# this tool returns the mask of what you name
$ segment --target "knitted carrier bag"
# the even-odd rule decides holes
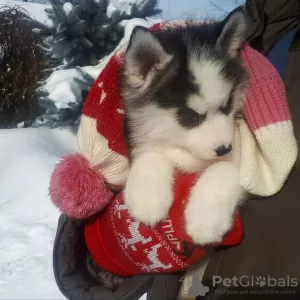
[[[185,232],[184,211],[190,190],[200,174],[191,174],[177,173],[174,186],[174,202],[168,218],[162,222],[155,228],[150,228],[132,218],[124,202],[123,192],[114,193],[106,186],[124,186],[129,170],[127,146],[124,137],[124,109],[121,99],[118,81],[118,72],[123,63],[124,48],[112,57],[92,87],[85,103],[78,133],[79,154],[67,156],[59,162],[52,175],[50,187],[50,194],[54,203],[67,215],[77,218],[83,218],[101,212],[85,225],[85,238],[87,246],[94,260],[105,269],[113,273],[124,276],[145,273],[180,271],[199,261],[207,253],[207,247],[196,246]],[[276,70],[266,58],[247,45],[241,52],[243,62],[250,75],[251,85],[244,104],[245,120],[238,121],[238,136],[240,147],[240,158],[238,163],[240,171],[240,183],[245,190],[255,195],[268,196],[277,193],[282,187],[296,160],[297,154],[297,147],[283,83]],[[231,246],[239,243],[243,237],[242,223],[237,212],[232,229],[219,246]],[[172,26],[184,26],[184,22],[172,22],[157,23],[150,30],[159,30]]]

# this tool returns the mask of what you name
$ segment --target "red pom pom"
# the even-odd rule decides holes
[[[50,195],[54,204],[67,216],[75,218],[86,218],[102,210],[112,201],[113,195],[112,191],[108,189],[104,182],[103,178],[97,171],[92,168],[86,158],[78,153],[74,155],[69,155],[63,158],[56,166],[52,174],[50,185]]]

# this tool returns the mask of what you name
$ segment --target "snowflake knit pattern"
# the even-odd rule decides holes
[[[194,245],[184,229],[184,208],[191,188],[199,175],[178,173],[175,178],[174,195],[174,204],[170,212],[169,218],[159,224],[154,230],[132,219],[124,202],[122,191],[114,195],[111,191],[96,194],[92,197],[99,197],[97,203],[93,202],[91,209],[100,211],[107,207],[97,218],[87,224],[85,228],[85,236],[87,247],[97,263],[110,272],[125,276],[144,273],[163,272],[172,272],[183,270],[200,260],[206,254],[207,248]],[[296,160],[297,154],[297,147],[283,83],[276,70],[266,58],[256,51],[247,46],[242,51],[243,62],[250,74],[251,84],[244,106],[245,119],[238,122],[238,130],[240,149],[240,183],[247,192],[262,196],[273,195],[281,189]],[[118,73],[123,61],[124,49],[113,56],[92,87],[85,104],[78,133],[78,144],[81,155],[76,158],[82,162],[82,166],[88,163],[88,167],[93,176],[99,178],[94,180],[94,186],[103,186],[104,182],[112,186],[124,186],[129,170],[127,146],[123,135],[124,109],[121,100],[118,82]],[[69,204],[62,207],[60,198],[72,189],[63,183],[67,174],[62,175],[63,163],[60,168],[53,173],[50,191],[53,202],[65,212],[68,213]],[[242,223],[237,212],[232,230],[225,236],[221,246],[237,245],[243,237]],[[169,26],[184,26],[184,22],[164,22],[153,26],[151,30],[161,30]],[[87,182],[84,188],[84,197],[79,201],[88,201],[95,188],[88,193]],[[78,217],[88,215],[86,211],[79,211],[77,215],[69,210],[70,214]],[[74,190],[79,189],[69,178]]]

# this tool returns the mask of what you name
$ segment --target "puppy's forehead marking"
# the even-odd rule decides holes
[[[221,105],[228,100],[231,90],[231,85],[222,75],[222,69],[223,67],[222,62],[210,60],[208,59],[191,57],[189,64],[189,70],[193,75],[195,82],[199,87],[200,92],[199,97],[203,98],[203,99],[208,107],[217,107]]]
[[[187,100],[187,106],[200,114],[204,114],[205,113],[207,109],[206,104],[201,96],[202,95],[193,94],[189,96]]]

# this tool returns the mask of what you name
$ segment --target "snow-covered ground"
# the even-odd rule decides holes
[[[59,214],[57,209],[52,204],[48,197],[49,178],[55,164],[61,156],[74,152],[76,148],[76,138],[69,130],[40,128],[38,129],[24,129],[0,130],[0,238],[0,299],[64,299],[56,286],[53,275],[52,262],[52,248]]]
[[[69,131],[65,129],[48,129],[44,128],[32,129],[0,130],[0,260],[0,299],[65,299],[58,289],[54,280],[52,265],[52,248],[55,235],[59,212],[52,204],[48,196],[49,178],[56,162],[67,153],[72,153],[76,151],[76,137]],[[159,5],[164,11],[162,18],[169,19],[190,16],[204,17],[212,13],[215,8],[211,6],[207,0],[160,0]],[[67,102],[74,102],[74,87],[72,80],[78,75],[74,69],[66,71],[58,71],[49,78],[45,87],[59,107],[64,107],[67,103],[58,101],[63,98]],[[4,4],[16,4],[22,6],[35,18],[44,23],[48,21],[44,11],[45,5],[15,1],[0,0],[0,7]],[[130,20],[126,26],[125,37],[120,43],[120,47],[126,42],[135,24],[148,25],[138,20]],[[109,59],[105,58],[97,67],[85,67],[83,70],[95,78]],[[222,8],[229,11],[242,1],[221,1]],[[61,94],[62,90],[65,94]]]

